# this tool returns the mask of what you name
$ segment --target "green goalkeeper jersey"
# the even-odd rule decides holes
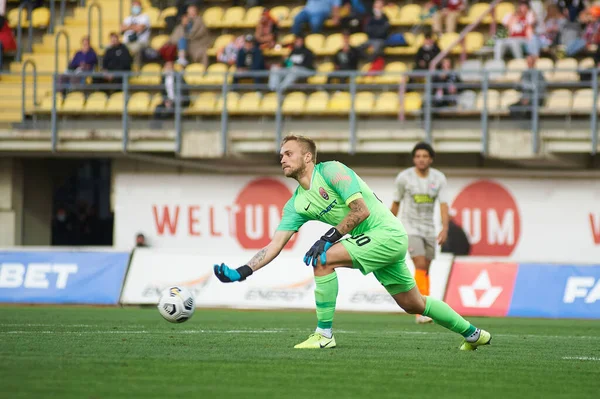
[[[310,187],[307,191],[300,184],[284,208],[282,218],[277,230],[296,231],[306,222],[312,220],[318,220],[333,226],[338,225],[350,211],[348,204],[359,198],[363,198],[370,212],[370,216],[349,233],[354,236],[376,228],[382,227],[400,230],[401,235],[406,233],[401,223],[379,199],[362,179],[351,169],[339,162],[332,161],[320,163],[315,166]]]

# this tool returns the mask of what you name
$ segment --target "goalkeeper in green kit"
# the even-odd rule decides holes
[[[460,350],[476,350],[478,346],[490,344],[491,334],[472,325],[442,301],[421,295],[412,276],[405,263],[408,244],[407,234],[402,224],[376,196],[361,178],[351,169],[339,162],[327,162],[316,164],[316,147],[314,141],[306,137],[290,135],[284,138],[280,150],[281,165],[285,176],[297,180],[299,185],[292,197],[285,205],[281,221],[270,243],[256,254],[246,265],[233,269],[223,264],[214,266],[214,273],[223,283],[242,281],[273,260],[304,223],[310,220],[318,220],[334,226],[315,242],[305,255],[304,262],[314,269],[316,312],[318,321],[316,331],[305,341],[298,344],[294,348],[305,349],[332,348],[336,346],[332,328],[338,290],[338,281],[335,269],[339,267],[348,267],[358,269],[364,274],[372,273],[394,299],[398,305],[408,313],[428,316],[436,323],[464,337]]]

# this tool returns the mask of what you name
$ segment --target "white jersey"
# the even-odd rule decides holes
[[[428,176],[424,178],[418,176],[415,167],[404,170],[399,173],[395,181],[395,188],[393,201],[400,203],[400,219],[409,235],[416,235],[424,237],[435,237],[436,231],[434,221],[435,204],[437,199],[441,203],[448,203],[447,183],[445,175],[437,169],[429,168]]]
[[[151,22],[149,17],[145,14],[141,14],[133,17],[133,15],[126,17],[124,21],[124,25],[128,26],[133,24],[138,25],[142,25],[148,28],[142,32],[138,34],[137,42],[144,44],[149,44],[150,40],[151,30]],[[135,32],[132,30],[128,30],[123,33],[123,40],[125,43],[129,43],[129,35]]]

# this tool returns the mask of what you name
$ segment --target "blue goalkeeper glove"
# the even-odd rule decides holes
[[[320,258],[322,265],[326,265],[326,251],[337,241],[344,236],[333,226],[329,231],[317,241],[313,245],[305,255],[304,259],[304,263],[308,266],[312,264],[313,267],[316,267],[318,258]]]
[[[214,265],[214,273],[218,279],[222,282],[226,283],[239,281],[243,281],[254,272],[249,266],[245,265],[240,267],[236,269],[233,269],[222,263],[221,265]]]

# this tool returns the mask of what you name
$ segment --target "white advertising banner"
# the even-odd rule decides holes
[[[219,263],[227,256],[240,256],[244,263],[259,249],[266,245],[278,223],[283,206],[296,188],[296,181],[280,177],[261,177],[240,175],[144,174],[118,173],[115,180],[115,245],[122,247],[132,246],[136,233],[143,231],[152,247],[167,248],[194,249]],[[597,262],[600,257],[600,181],[592,179],[529,179],[511,178],[489,179],[448,177],[452,211],[456,212],[455,221],[464,228],[472,244],[471,255],[497,257],[524,262],[561,262],[580,263]],[[329,228],[320,222],[309,222],[293,238],[281,255],[301,260],[308,248]],[[364,176],[365,180],[387,206],[391,204],[394,177],[380,177]]]
[[[135,250],[133,255],[121,298],[121,303],[126,305],[141,304],[156,304],[162,290],[174,285],[186,286],[193,292],[198,307],[227,307],[251,309],[289,308],[314,309],[314,280],[312,268],[305,265],[298,257],[281,256],[242,283],[222,283],[213,275],[213,266],[214,256],[207,256],[197,251],[185,250],[141,248]],[[337,304],[337,310],[357,311],[403,312],[372,274],[365,276],[357,270],[338,269],[339,289]],[[431,296],[441,300],[444,296],[452,261],[452,256],[445,254],[434,261],[430,272],[431,278]],[[225,254],[221,260],[230,265],[239,265],[248,261],[244,256]],[[414,274],[414,268],[409,259],[409,268]]]

